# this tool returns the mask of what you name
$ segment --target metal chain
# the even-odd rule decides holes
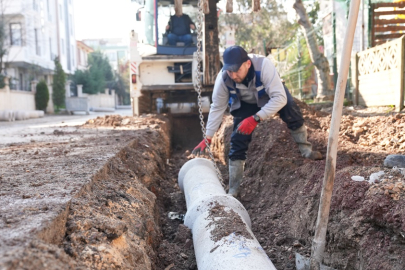
[[[202,108],[202,98],[201,94],[202,90],[201,81],[201,71],[202,56],[201,51],[202,51],[201,47],[202,43],[202,28],[204,16],[203,9],[203,0],[199,0],[198,4],[197,27],[197,68],[195,82],[196,80],[195,89],[198,93],[198,97],[199,115],[201,128],[206,146],[206,148],[214,166],[218,177],[223,187],[225,187],[223,179],[219,169],[217,166],[207,138]]]

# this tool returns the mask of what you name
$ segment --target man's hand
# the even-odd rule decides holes
[[[253,131],[257,125],[259,123],[252,117],[254,116],[252,116],[245,119],[241,122],[239,124],[237,127],[237,131],[235,132],[245,135],[250,135]]]
[[[195,30],[196,28],[194,24],[190,24],[190,29]]]
[[[205,141],[204,139],[193,149],[192,154],[198,156],[202,154],[205,150],[205,149],[207,146]],[[211,138],[207,138],[208,143],[210,144],[211,142]]]
[[[166,28],[166,30],[169,30],[170,29],[170,25],[167,25]]]

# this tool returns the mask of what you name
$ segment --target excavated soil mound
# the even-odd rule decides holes
[[[340,269],[405,269],[405,222],[404,195],[405,177],[403,170],[383,168],[383,161],[388,154],[403,154],[405,147],[405,115],[401,113],[388,113],[346,108],[341,123],[335,182],[327,238],[325,264]],[[279,269],[295,269],[295,252],[305,255],[310,255],[310,248],[315,226],[325,165],[325,160],[313,161],[302,158],[286,126],[279,117],[258,124],[248,154],[240,200],[247,209],[252,219],[253,232],[275,265]],[[317,150],[326,155],[329,127],[331,116],[330,112],[317,111],[303,103],[297,101],[304,115],[309,134],[309,140]],[[213,142],[217,157],[223,163],[227,162],[228,143],[232,130],[231,116],[226,116],[219,132]],[[369,183],[370,175],[383,170],[379,179],[374,183]],[[352,176],[362,176],[366,181],[353,181]]]
[[[166,178],[166,162],[170,152],[169,128],[165,119],[160,117],[148,116],[136,118],[131,117],[109,116],[92,120],[72,134],[69,140],[50,143],[36,143],[3,145],[0,150],[1,159],[0,228],[0,269],[161,269],[165,267],[155,252],[158,248],[162,238],[160,226],[159,205],[157,198],[162,194],[161,184]],[[55,137],[66,131],[62,127],[53,133]]]

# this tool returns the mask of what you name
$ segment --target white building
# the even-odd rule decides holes
[[[77,69],[82,70],[84,70],[88,68],[88,55],[95,50],[92,48],[88,46],[83,42],[81,41],[77,41],[77,57],[76,55],[77,63]]]
[[[124,63],[129,60],[129,41],[125,38],[107,38],[105,39],[87,39],[83,40],[84,43],[92,48],[97,51],[98,50],[104,53],[104,54],[108,59],[111,66],[116,72],[120,63]]]
[[[3,2],[6,35],[9,52],[3,59],[4,67],[4,72],[10,79],[10,90],[31,91],[31,84],[43,79],[47,82],[51,91],[52,77],[54,66],[54,60],[58,55],[64,71],[68,74],[73,74],[76,68],[76,43],[73,18],[73,0],[13,0]],[[51,100],[48,107],[50,112],[54,111]]]

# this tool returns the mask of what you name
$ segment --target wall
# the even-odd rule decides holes
[[[7,85],[5,89],[0,89],[0,110],[11,110],[16,111],[20,110],[22,111],[35,110],[35,97],[33,92],[22,91],[14,90],[9,90],[8,86]]]
[[[356,59],[352,62],[352,66],[355,70],[353,83],[355,87],[354,92],[354,103],[367,106],[384,106],[395,105],[397,111],[402,110],[404,102],[404,70],[405,62],[404,58],[405,52],[405,38],[404,37],[379,45],[364,51],[357,54]]]
[[[107,90],[106,88],[105,93],[99,93],[95,95],[83,94],[79,95],[79,96],[88,98],[90,110],[92,108],[115,108],[115,92],[113,89],[111,96],[108,92],[108,88]]]
[[[100,94],[96,95],[90,95],[88,96],[89,104],[90,108],[97,108],[102,107],[115,108],[115,101],[114,96],[110,95],[103,94]]]

